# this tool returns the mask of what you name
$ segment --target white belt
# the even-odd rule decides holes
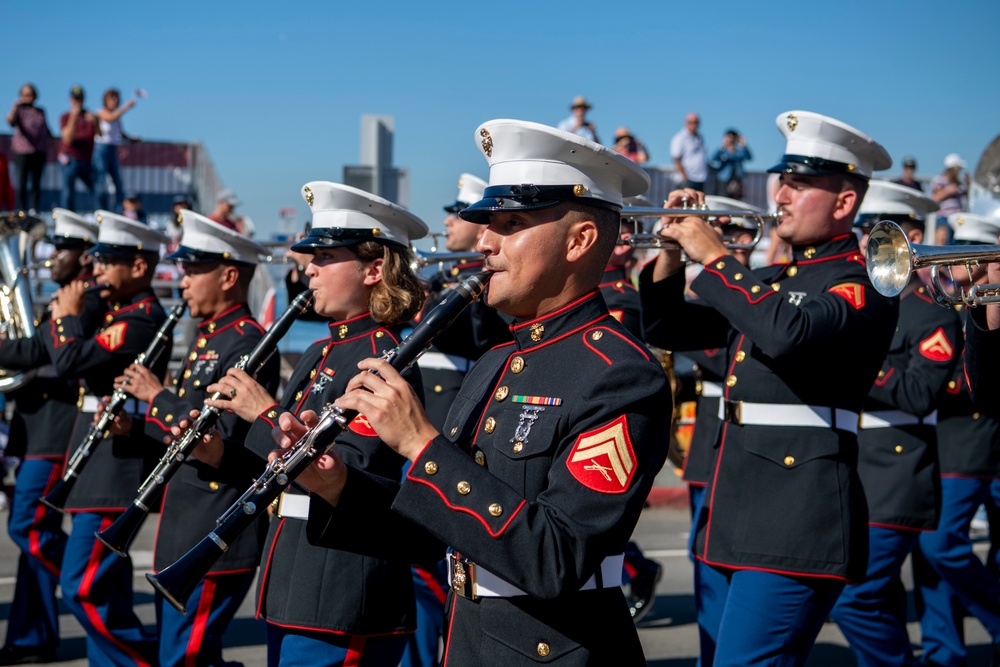
[[[701,391],[700,395],[703,397],[723,397],[724,394],[722,385],[718,383],[702,381],[701,386]]]
[[[277,512],[278,518],[290,518],[304,520],[308,520],[309,514],[310,496],[301,494],[294,494],[283,492],[279,497]]]
[[[134,398],[127,398],[122,410],[132,415],[145,415],[148,409],[148,403],[144,401],[139,401]],[[93,395],[84,395],[82,402],[81,412],[86,413],[96,413],[100,404],[100,399]]]
[[[480,597],[506,597],[527,596],[526,592],[498,577],[478,564],[464,560],[449,552],[448,559],[448,580],[457,594],[472,599]],[[601,589],[621,586],[624,557],[624,553],[605,557],[601,564]],[[583,584],[580,591],[598,589],[596,573]]]
[[[844,409],[819,406],[755,403],[739,401],[721,401],[719,411],[719,418],[735,424],[748,425],[834,428],[856,434],[858,426],[859,417],[857,413]]]
[[[449,370],[466,373],[472,369],[476,362],[456,355],[450,355],[438,352],[426,352],[417,361],[419,367],[425,369],[432,369]]]
[[[860,429],[873,429],[897,426],[924,425],[936,425],[938,421],[938,414],[936,410],[923,417],[897,410],[862,412],[860,422]]]

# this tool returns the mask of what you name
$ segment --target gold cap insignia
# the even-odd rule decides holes
[[[379,237],[381,234],[381,230],[378,228],[373,228],[371,234],[375,237]]]
[[[480,135],[482,138],[481,145],[484,152],[487,157],[492,157],[493,142],[489,132],[485,129],[480,130]]]
[[[848,163],[850,164],[847,164],[847,169],[850,173],[856,170],[856,165],[852,163]]]
[[[99,213],[96,217],[96,221],[99,225],[100,224],[102,223],[102,217]]]
[[[309,206],[312,206],[314,202],[314,194],[309,186],[305,186],[303,190],[305,200]]]
[[[178,226],[182,226],[183,224],[183,215],[179,213],[175,216],[175,221]]]
[[[461,176],[458,182],[458,187],[461,188],[464,186],[464,178],[461,178]]]
[[[577,184],[573,186],[573,193],[575,197],[580,197],[586,192],[586,188],[581,184]]]
[[[787,122],[786,122],[788,130],[791,132],[795,130],[798,124],[798,117],[794,114],[788,114],[787,118]]]

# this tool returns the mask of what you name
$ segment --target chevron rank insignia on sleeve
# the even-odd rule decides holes
[[[567,466],[572,475],[583,485],[595,491],[612,494],[624,493],[628,488],[636,470],[636,461],[633,447],[629,436],[626,416],[622,415],[610,423],[592,431],[579,435],[567,459]]]
[[[846,300],[857,310],[864,308],[865,302],[864,287],[858,283],[842,283],[829,288],[828,292],[836,294],[842,297]]]
[[[106,328],[96,336],[96,340],[102,347],[109,351],[113,352],[123,345],[125,338],[125,334],[127,327],[127,322],[119,322]]]

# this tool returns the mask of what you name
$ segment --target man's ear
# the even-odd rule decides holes
[[[566,259],[571,262],[578,261],[588,254],[597,243],[598,235],[598,228],[596,223],[589,219],[582,219],[571,223],[567,231],[566,246]]]
[[[853,218],[853,213],[858,200],[858,193],[853,190],[848,189],[838,193],[832,216],[836,220],[841,221],[849,218]]]

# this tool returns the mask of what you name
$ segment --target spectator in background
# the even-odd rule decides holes
[[[966,210],[970,178],[968,172],[962,173],[966,165],[965,161],[955,152],[946,156],[944,163],[945,170],[931,181],[932,198],[941,206],[938,212],[935,240],[938,245],[944,245],[950,243],[953,237],[953,231],[947,222],[950,214]]]
[[[730,128],[725,133],[720,147],[714,154],[712,158],[712,167],[717,170],[716,195],[724,195],[733,199],[742,200],[743,194],[744,162],[752,160],[752,156],[745,139],[736,129]]]
[[[899,179],[892,181],[894,183],[906,186],[914,189],[923,192],[923,183],[915,179],[915,172],[917,165],[915,158],[908,156],[903,159],[902,166],[903,173]]]
[[[672,138],[670,150],[678,177],[678,188],[690,188],[703,193],[708,174],[707,158],[702,136],[699,134],[700,118],[696,113],[692,112],[686,116],[685,127]]]
[[[94,149],[95,137],[99,130],[97,117],[84,107],[85,95],[82,86],[74,85],[70,92],[70,110],[60,117],[61,140],[58,157],[61,166],[63,186],[60,198],[60,207],[75,211],[75,184],[78,179],[83,182],[89,192],[93,192],[94,184],[92,160]]]
[[[649,159],[649,155],[644,145],[633,136],[627,127],[622,126],[616,130],[615,137],[615,143],[612,149],[639,164],[646,163]]]
[[[96,114],[99,121],[99,133],[95,140],[96,147],[94,158],[95,181],[101,208],[119,213],[123,212],[124,193],[120,171],[118,148],[124,140],[135,141],[136,137],[129,137],[122,128],[121,116],[136,105],[135,97],[120,106],[120,92],[114,88],[110,88],[103,94],[103,106]],[[115,191],[114,209],[110,205],[110,197],[106,190],[107,186],[106,177],[110,175]]]
[[[44,109],[35,105],[37,98],[37,90],[33,84],[27,83],[20,88],[19,97],[6,117],[7,122],[14,129],[11,145],[14,163],[18,173],[18,206],[34,213],[38,211],[41,191],[41,182],[51,137]],[[28,193],[29,177],[31,181],[31,197],[29,202]]]
[[[148,220],[147,215],[143,208],[141,197],[133,193],[123,198],[122,206],[123,208],[122,214],[126,217],[148,225]]]
[[[600,143],[596,133],[596,126],[586,119],[586,113],[592,107],[583,96],[576,96],[570,107],[572,115],[560,122],[557,126],[559,130],[570,132],[593,142]]]
[[[242,204],[233,191],[229,189],[224,189],[218,194],[216,207],[209,218],[216,222],[241,233],[245,233],[241,217],[235,215],[235,208]]]

